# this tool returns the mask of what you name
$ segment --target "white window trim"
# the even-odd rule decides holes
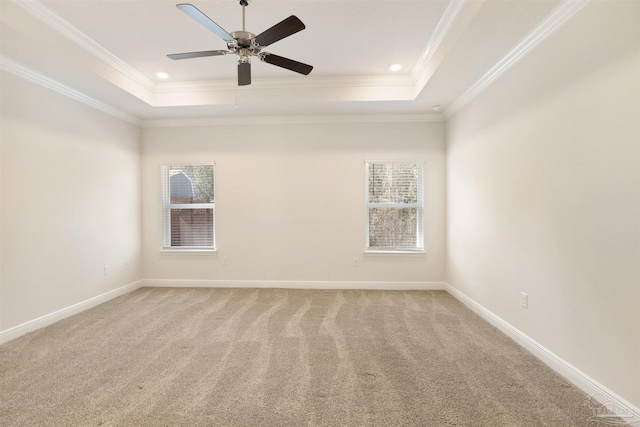
[[[369,257],[374,257],[379,256],[383,257],[388,256],[410,256],[421,257],[427,255],[427,251],[423,250],[408,250],[404,248],[398,251],[380,250],[364,250],[364,256]]]
[[[217,249],[212,249],[208,247],[204,248],[192,247],[187,247],[183,249],[178,249],[175,247],[171,248],[162,248],[158,251],[162,254],[171,255],[217,255]]]
[[[420,159],[413,160],[401,159],[388,160],[372,159],[364,159],[365,183],[364,187],[365,197],[365,247],[364,252],[365,256],[383,256],[414,255],[421,256],[427,254],[424,243],[424,222],[425,180],[425,161]],[[369,168],[366,166],[370,163],[413,163],[422,165],[422,205],[418,203],[407,204],[389,203],[368,203]],[[413,249],[407,248],[372,248],[368,246],[369,242],[369,209],[373,207],[398,208],[418,208],[420,213],[417,225],[418,229],[417,234],[417,238],[420,244],[420,248]]]
[[[160,253],[170,255],[181,254],[185,255],[189,254],[194,255],[209,255],[217,253],[216,222],[214,218],[213,229],[213,246],[187,246],[183,247],[175,246],[165,246],[166,240],[166,236],[170,235],[170,231],[171,223],[165,217],[171,209],[213,209],[213,214],[215,219],[215,203],[189,204],[164,204],[164,194],[162,189],[169,188],[169,173],[165,173],[164,167],[188,165],[213,165],[214,169],[214,195],[215,193],[215,185],[216,181],[215,174],[215,162],[165,162],[160,165],[161,182],[162,236],[161,234],[162,245]]]

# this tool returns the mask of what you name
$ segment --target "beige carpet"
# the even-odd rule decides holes
[[[367,426],[572,426],[595,425],[587,421],[593,414],[585,403],[587,396],[443,291],[356,291],[260,289],[179,289],[143,288],[0,346],[0,426]]]

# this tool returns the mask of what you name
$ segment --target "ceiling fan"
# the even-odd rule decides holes
[[[306,75],[312,71],[313,67],[284,57],[260,51],[265,47],[304,29],[305,25],[294,14],[256,36],[252,33],[245,31],[245,8],[251,0],[239,0],[242,10],[243,31],[236,31],[229,33],[194,6],[188,3],[177,4],[178,8],[224,40],[227,44],[228,50],[216,50],[171,54],[167,55],[170,59],[177,60],[202,57],[226,55],[232,53],[238,55],[238,86],[251,85],[251,69],[250,60],[252,56],[257,57],[264,62]]]

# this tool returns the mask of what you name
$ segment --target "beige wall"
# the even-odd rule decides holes
[[[2,245],[2,222],[3,224],[2,215],[2,151],[3,153],[2,144],[4,137],[2,133],[3,122],[2,117],[2,94],[0,91],[0,332],[4,330],[2,321],[3,317],[2,313],[3,311],[2,306],[3,308],[2,287],[3,289],[2,280]],[[0,74],[0,89],[1,91],[2,79],[2,74]]]
[[[78,102],[4,72],[2,76],[1,117],[1,237],[1,331],[55,312],[140,279],[141,221],[140,156],[139,129]],[[102,272],[105,264],[112,267],[109,277]],[[131,269],[125,270],[125,261],[131,262]]]
[[[144,274],[147,279],[234,281],[256,280],[277,286],[282,281],[307,282],[444,282],[444,123],[365,123],[335,124],[279,124],[250,126],[242,130],[237,126],[180,127],[150,128],[143,131]],[[425,159],[425,230],[426,255],[365,256],[364,159]],[[216,231],[217,255],[162,254],[161,245],[160,165],[185,162],[216,162]],[[359,267],[354,267],[354,258],[359,258]],[[223,258],[227,258],[228,266],[223,265]]]
[[[640,35],[639,2],[592,2],[566,25],[447,123],[447,279],[454,287],[605,386],[637,406],[640,405]],[[520,308],[520,292],[529,293],[529,309]]]

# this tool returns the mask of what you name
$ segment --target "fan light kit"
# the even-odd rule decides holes
[[[238,56],[238,86],[251,85],[251,57],[258,57],[261,61],[287,69],[307,76],[313,70],[312,66],[262,51],[263,48],[304,29],[306,27],[294,14],[256,36],[252,33],[245,31],[245,7],[248,6],[250,0],[240,0],[239,3],[242,7],[242,31],[236,31],[229,33],[193,5],[187,3],[177,4],[179,9],[204,26],[226,42],[228,50],[218,50],[171,54],[167,55],[170,59],[177,60],[193,58],[234,54]]]

